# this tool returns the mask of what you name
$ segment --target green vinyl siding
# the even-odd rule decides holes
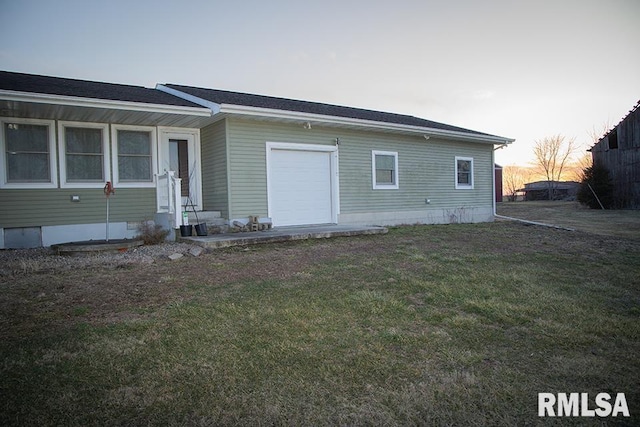
[[[390,133],[315,126],[306,130],[302,125],[240,119],[227,119],[227,141],[229,166],[230,218],[238,218],[250,215],[267,216],[266,141],[271,142],[334,145],[339,137],[339,179],[340,214],[413,211],[433,209],[447,209],[491,207],[493,202],[493,171],[492,156],[493,146],[489,144],[461,142],[434,138],[426,140],[420,135],[399,135]],[[398,152],[398,189],[373,189],[372,176],[372,150]],[[455,190],[455,156],[474,158],[474,188]],[[430,204],[426,204],[424,199],[430,199]]]
[[[326,130],[304,129],[302,122],[300,126],[263,121],[253,121],[237,119],[228,119],[228,158],[230,165],[230,189],[232,196],[231,201],[230,218],[241,218],[250,215],[268,216],[266,168],[266,142],[321,144],[326,145],[334,145],[337,135],[329,134]]]
[[[43,226],[74,224],[104,223],[106,219],[106,198],[102,189],[49,189],[35,190],[2,189],[0,193],[0,228]],[[133,222],[153,219],[156,211],[155,188],[134,189],[116,188],[116,193],[110,197],[110,222]],[[76,195],[80,196],[80,202],[71,202],[71,195]]]
[[[426,140],[420,136],[401,136],[373,133],[360,133],[354,132],[346,134],[341,138],[340,149],[340,179],[341,213],[353,213],[403,211],[413,211],[423,209],[492,206],[492,145],[439,140],[434,138]],[[398,189],[373,189],[371,171],[371,150],[398,152]],[[455,190],[455,160],[455,156],[474,157],[474,180],[475,188],[471,190]],[[430,199],[431,203],[427,206],[424,199]]]
[[[226,120],[221,120],[201,130],[201,147],[203,190],[203,206],[204,210],[215,211],[221,212],[222,217],[229,218],[229,198],[228,189]]]

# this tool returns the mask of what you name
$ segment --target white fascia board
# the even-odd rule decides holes
[[[351,126],[365,127],[371,129],[376,129],[390,131],[409,132],[428,136],[470,141],[482,143],[499,144],[503,145],[513,143],[514,139],[496,136],[476,134],[409,125],[381,122],[359,119],[306,113],[302,112],[291,111],[225,104],[221,104],[218,112],[222,113],[296,120]]]
[[[0,90],[0,99],[12,101],[48,104],[95,108],[104,108],[120,110],[150,112],[151,113],[176,114],[209,117],[211,116],[211,110],[207,108],[191,107],[123,101],[68,96],[36,93],[23,92],[6,90]]]
[[[215,103],[204,99],[181,91],[176,89],[171,88],[161,84],[157,84],[156,87],[157,90],[170,94],[177,97],[197,104],[207,108],[211,111],[212,115],[214,115],[220,112],[220,104]]]

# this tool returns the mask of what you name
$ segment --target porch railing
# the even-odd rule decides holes
[[[176,177],[174,171],[166,171],[166,173],[157,176],[157,183],[156,187],[157,195],[157,212],[170,214],[170,221],[173,228],[178,228],[182,221],[181,198],[181,179]]]

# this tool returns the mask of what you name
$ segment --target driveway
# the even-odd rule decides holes
[[[640,210],[598,210],[586,208],[577,202],[555,201],[533,201],[531,202],[503,202],[497,204],[497,213],[500,215],[571,228],[581,231],[595,234],[636,239],[640,239]]]

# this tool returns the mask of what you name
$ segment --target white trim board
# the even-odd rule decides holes
[[[213,115],[214,115],[220,112],[220,104],[215,103],[204,99],[181,91],[167,86],[162,84],[157,84],[156,87],[157,90],[164,92],[177,97],[194,103],[202,106],[209,109]]]
[[[514,139],[497,136],[446,130],[410,125],[381,122],[371,120],[359,119],[291,111],[279,110],[266,108],[221,104],[219,112],[221,113],[295,120],[314,123],[324,123],[336,125],[364,127],[366,128],[387,131],[404,132],[431,137],[438,137],[446,139],[452,139],[472,142],[507,145],[515,141]]]
[[[371,155],[372,183],[372,188],[375,190],[379,190],[390,189],[395,190],[399,189],[399,169],[398,152],[372,150]],[[378,184],[376,170],[377,170],[376,159],[377,155],[385,156],[389,156],[394,158],[394,171],[393,183],[389,184]]]
[[[58,158],[60,170],[60,188],[103,188],[106,181],[111,181],[111,174],[110,139],[109,124],[103,123],[60,121],[58,123]],[[102,133],[103,178],[99,181],[67,181],[66,143],[66,127],[75,128],[100,129]]]
[[[112,172],[114,188],[143,188],[147,187],[152,188],[156,188],[156,178],[158,173],[157,164],[158,132],[156,126],[147,126],[127,125],[113,124],[111,127],[111,153],[113,169]],[[120,182],[119,177],[118,150],[118,130],[142,131],[141,132],[150,132],[151,156],[151,172],[150,180],[146,181],[126,181]]]
[[[416,134],[428,137],[436,137],[482,143],[505,145],[511,144],[515,139],[477,133],[445,130],[420,126],[382,122],[344,117],[309,113],[269,108],[227,104],[219,104],[158,83],[156,89],[208,108],[213,115],[226,113],[228,114],[291,120],[344,126],[361,127],[378,130]]]
[[[199,129],[160,127],[158,129],[158,139],[159,143],[157,160],[158,164],[157,169],[158,173],[162,174],[168,169],[169,159],[169,140],[173,139],[180,140],[186,140],[188,143],[188,147],[190,187],[190,191],[194,191],[193,201],[197,210],[203,210],[202,196],[201,167],[201,148],[200,133]]]
[[[0,188],[13,189],[33,189],[58,188],[58,165],[57,160],[58,158],[56,144],[56,124],[54,120],[45,120],[24,118],[0,117]],[[48,182],[32,181],[8,182],[7,153],[4,127],[6,123],[24,124],[33,125],[44,126],[48,127],[47,134],[48,139],[47,143],[49,160],[49,169],[50,179]]]

